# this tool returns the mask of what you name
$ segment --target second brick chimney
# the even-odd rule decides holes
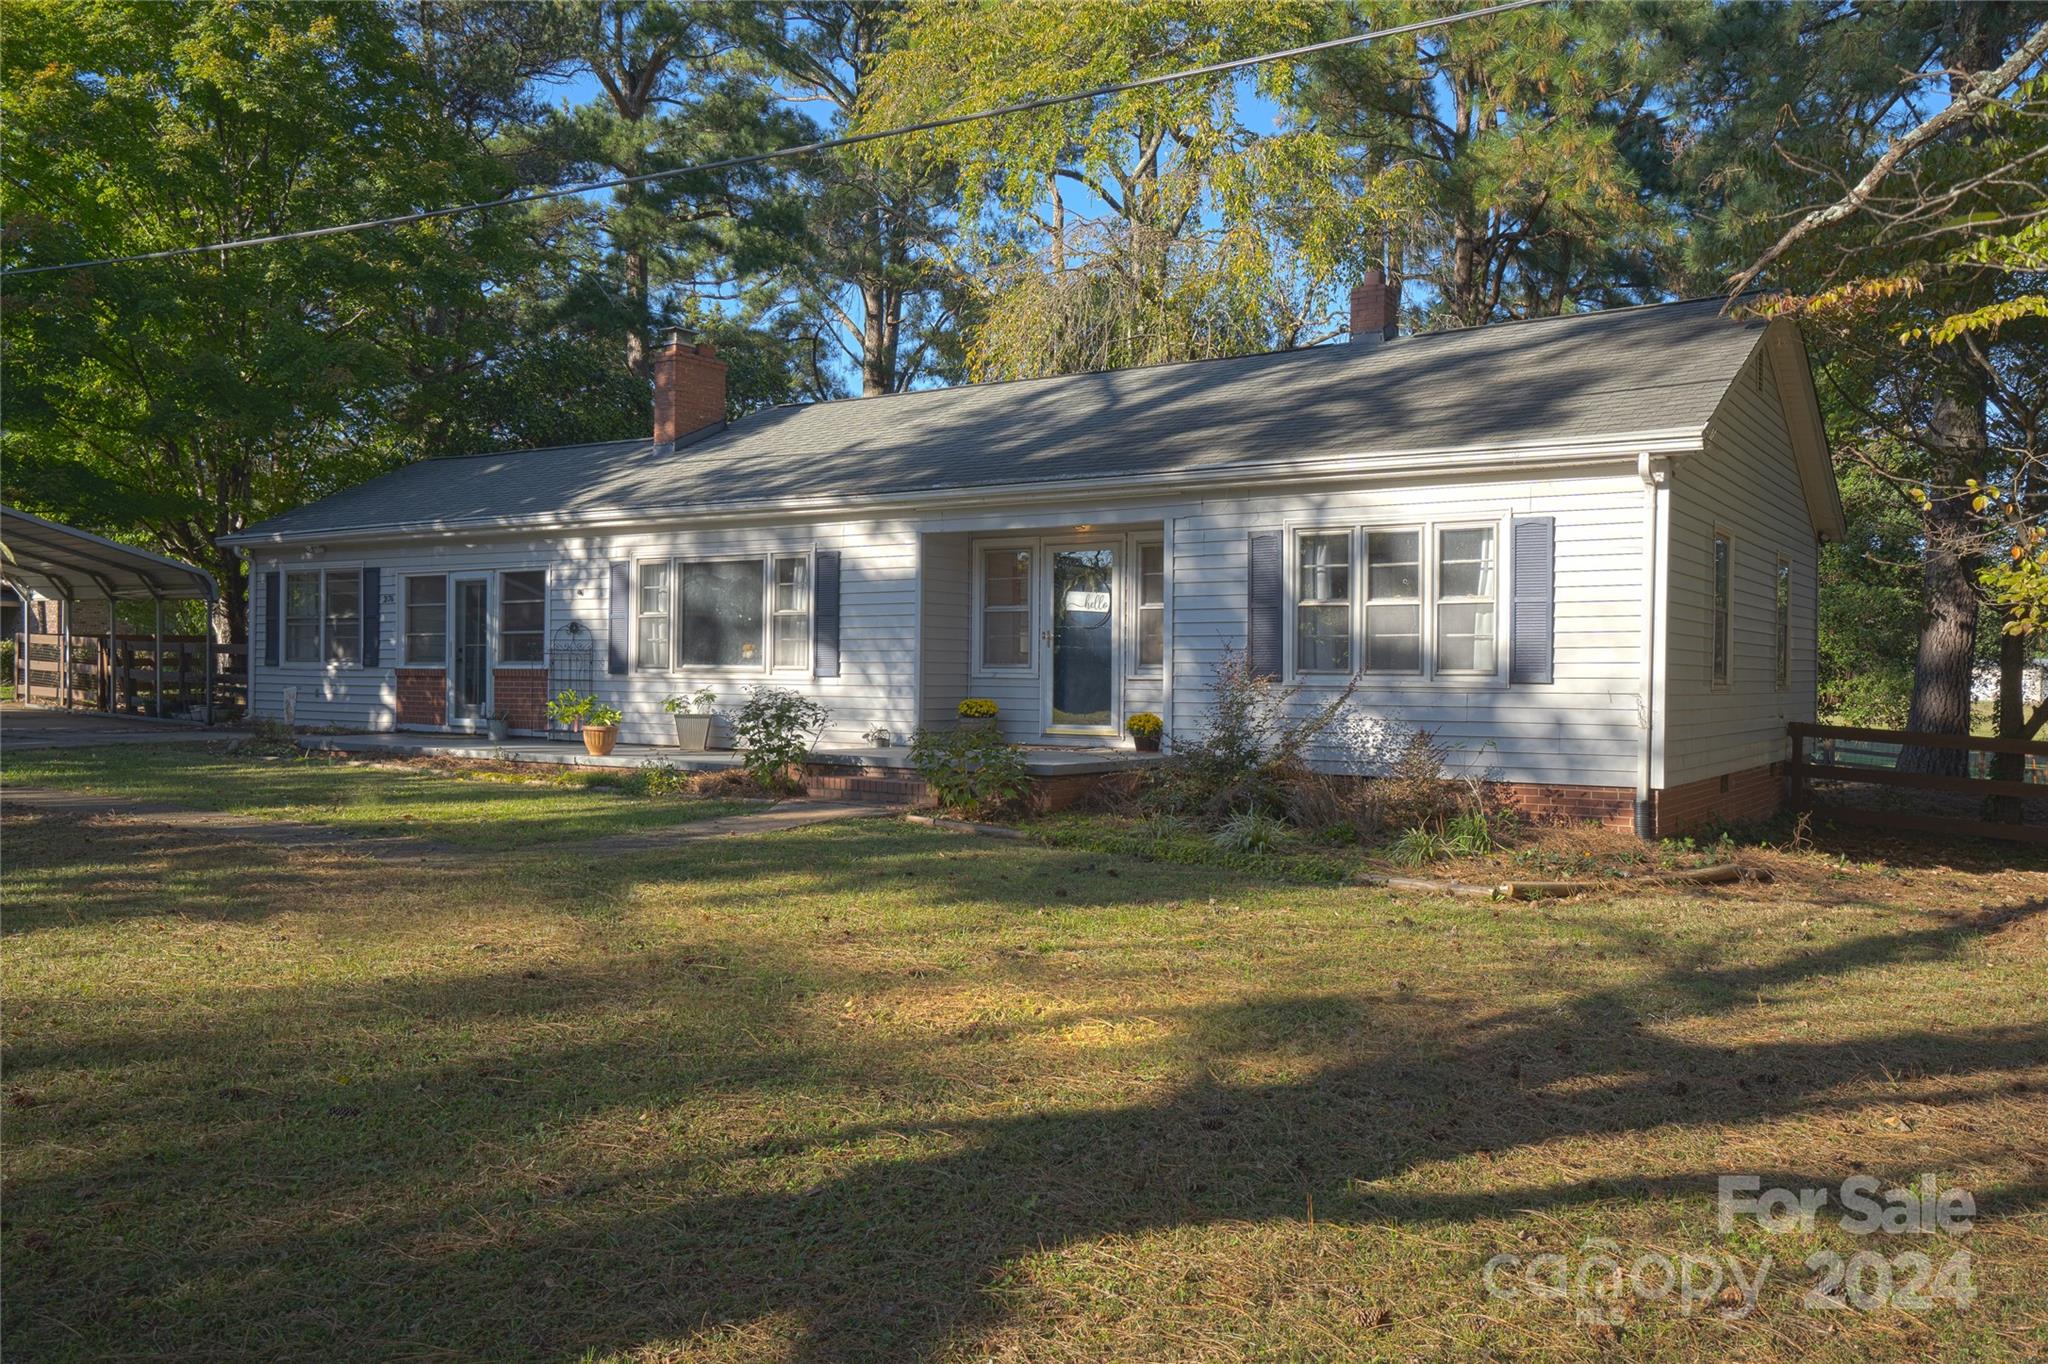
[[[1389,287],[1381,270],[1375,267],[1367,270],[1361,283],[1354,287],[1350,296],[1350,338],[1353,343],[1372,342],[1395,339],[1398,328],[1398,298],[1395,290]]]
[[[653,354],[654,404],[653,440],[658,447],[668,447],[706,430],[724,426],[726,418],[726,384],[728,367],[709,343],[695,343],[691,333],[678,329],[671,331],[664,345]]]

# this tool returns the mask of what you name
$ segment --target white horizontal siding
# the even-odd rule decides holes
[[[1768,354],[1762,348],[1730,389],[1711,424],[1703,454],[1678,461],[1671,496],[1668,646],[1663,781],[1667,787],[1776,762],[1788,754],[1787,723],[1814,718],[1816,677],[1817,543]],[[1731,678],[1725,689],[1712,686],[1713,536],[1717,525],[1733,539]],[[1775,570],[1781,554],[1791,565],[1791,664],[1787,688],[1776,687]]]

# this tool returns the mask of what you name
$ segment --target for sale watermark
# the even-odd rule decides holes
[[[1975,1297],[1971,1254],[1944,1243],[1970,1231],[1977,1211],[1970,1191],[1944,1184],[1925,1173],[1909,1186],[1893,1187],[1872,1176],[1855,1176],[1834,1187],[1764,1187],[1760,1176],[1722,1175],[1717,1188],[1717,1228],[1725,1236],[1750,1223],[1770,1234],[1813,1233],[1830,1224],[1853,1236],[1936,1238],[1920,1246],[1858,1250],[1848,1256],[1827,1248],[1806,1256],[1796,1269],[1767,1253],[1753,1263],[1726,1251],[1626,1254],[1614,1241],[1590,1238],[1572,1252],[1493,1256],[1481,1275],[1488,1295],[1502,1301],[1523,1298],[1569,1302],[1581,1320],[1618,1324],[1630,1303],[1667,1303],[1689,1316],[1707,1311],[1732,1321],[1753,1314],[1774,1274],[1790,1274],[1805,1285],[1798,1302],[1808,1311],[1873,1311],[1887,1308],[1916,1312],[1969,1307]]]

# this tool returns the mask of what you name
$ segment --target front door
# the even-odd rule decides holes
[[[455,608],[451,720],[458,725],[480,725],[487,714],[489,702],[489,581],[482,578],[465,578],[454,582]]]
[[[1048,731],[1082,734],[1116,734],[1115,549],[1106,545],[1049,546],[1051,596],[1049,641],[1051,656]]]

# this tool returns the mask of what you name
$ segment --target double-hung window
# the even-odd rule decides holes
[[[325,603],[323,616],[325,631],[325,659],[330,664],[352,667],[360,665],[363,624],[362,577],[360,570],[330,570],[324,574]]]
[[[1436,617],[1435,673],[1495,675],[1497,666],[1495,529],[1490,526],[1439,529],[1435,603]]]
[[[544,661],[547,575],[546,570],[523,570],[502,573],[500,583],[497,659],[500,664],[538,664]]]
[[[1164,543],[1144,543],[1137,546],[1137,626],[1136,665],[1140,672],[1156,672],[1163,668],[1165,588]]]
[[[801,669],[809,666],[810,626],[810,562],[805,556],[778,556],[772,560],[771,641],[773,669]]]
[[[1351,536],[1349,531],[1312,531],[1297,535],[1296,671],[1303,673],[1349,673],[1352,668],[1351,635]]]
[[[283,622],[283,660],[287,663],[318,663],[322,661],[321,638],[321,575],[316,571],[287,572],[284,581]]]
[[[407,578],[405,584],[404,614],[405,662],[414,665],[443,665],[446,660],[447,583],[445,575],[421,575]]]
[[[672,611],[671,593],[672,565],[665,561],[640,563],[636,609],[636,634],[638,667],[645,670],[667,670],[671,667]]]
[[[1728,686],[1732,671],[1732,540],[1727,534],[1717,532],[1713,537],[1711,639],[1711,679],[1714,686]]]
[[[1032,565],[1031,551],[1019,548],[989,548],[981,553],[981,641],[980,666],[987,669],[1021,669],[1031,666],[1030,631],[1031,622],[1030,585]]]
[[[679,622],[676,665],[680,667],[759,668],[762,664],[763,618],[763,562],[759,559],[682,562],[678,564],[677,612]]]
[[[1366,530],[1365,668],[1369,672],[1419,674],[1422,670],[1421,532],[1413,529]]]

